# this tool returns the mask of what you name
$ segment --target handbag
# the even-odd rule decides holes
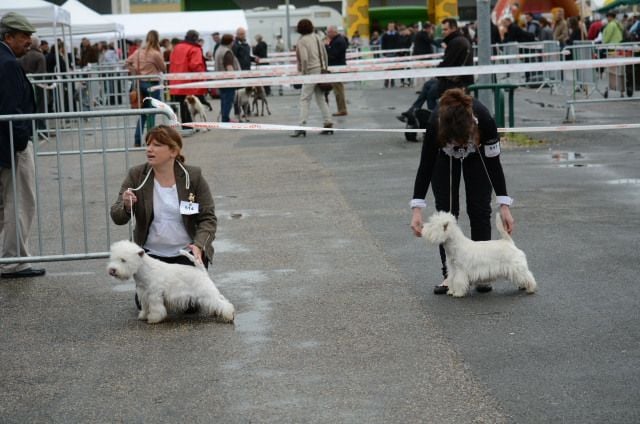
[[[316,38],[318,46],[319,51],[318,51],[320,59],[321,67],[321,74],[329,74],[331,73],[327,68],[323,62],[323,56],[322,54],[320,42],[318,38]],[[327,82],[321,82],[316,84],[324,93],[327,93],[331,91],[333,87],[333,83]]]
[[[137,109],[141,108],[141,103],[140,92],[140,85],[139,80],[135,80],[129,93],[130,109]],[[136,70],[136,75],[139,75],[140,71],[139,65],[140,63],[140,53],[138,50],[138,58]]]

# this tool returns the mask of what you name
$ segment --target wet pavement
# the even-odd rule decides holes
[[[193,316],[176,316],[153,327],[137,320],[132,285],[108,278],[103,260],[46,264],[47,277],[30,280],[0,280],[0,422],[217,422],[221,423],[278,422],[571,423],[640,422],[640,287],[637,282],[639,241],[640,167],[638,130],[608,132],[532,133],[530,143],[511,142],[504,145],[502,159],[516,222],[515,243],[526,252],[540,292],[529,297],[506,282],[497,282],[492,293],[456,299],[431,294],[440,277],[438,250],[411,235],[409,206],[421,145],[404,141],[402,134],[364,133],[309,134],[304,138],[290,138],[286,132],[210,131],[185,139],[187,163],[202,167],[215,196],[219,226],[210,275],[239,311],[235,326]],[[414,100],[414,88],[381,89],[381,82],[347,86],[349,116],[335,119],[337,127],[400,128],[395,116]],[[560,125],[565,117],[565,97],[544,90],[518,89],[516,96],[516,126]],[[610,103],[579,106],[576,123],[637,123],[636,103]],[[285,96],[268,97],[273,116],[252,118],[254,122],[296,123],[298,110],[296,93],[286,89]],[[322,123],[315,103],[309,125]],[[110,193],[118,189],[122,176],[112,176]],[[460,223],[468,234],[468,220],[463,209]]]

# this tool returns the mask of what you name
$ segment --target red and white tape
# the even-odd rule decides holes
[[[413,78],[452,77],[466,75],[478,75],[508,73],[588,69],[640,64],[640,57],[617,58],[567,61],[556,61],[515,64],[482,65],[478,66],[430,68],[346,73],[339,73],[251,78],[206,81],[180,84],[172,84],[170,88],[232,88],[254,86],[300,84],[315,84],[321,82],[355,82],[404,78]]]

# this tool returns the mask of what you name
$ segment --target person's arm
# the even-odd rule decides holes
[[[188,66],[189,72],[206,72],[206,65],[203,59],[202,50],[194,48],[188,52]]]
[[[225,71],[234,71],[234,65],[233,67],[234,61],[234,57],[235,57],[232,51],[227,51],[223,57],[223,67]]]
[[[162,53],[156,51],[153,56],[153,60],[157,70],[161,73],[166,73],[166,65],[163,58]]]
[[[22,83],[24,72],[17,61],[6,61],[0,72],[0,91],[3,95],[0,98],[0,114],[5,115],[32,113],[35,110],[23,110],[23,107],[26,103],[26,98],[21,102],[24,93],[19,91],[23,88]],[[10,122],[5,122],[1,124],[4,133],[7,138],[7,145],[9,142],[9,138],[11,127],[13,132],[14,152],[23,151],[27,146],[32,133],[31,121],[16,121]]]
[[[135,183],[133,180],[133,172],[130,170],[124,180],[119,191],[117,199],[111,207],[110,214],[113,222],[117,225],[123,225],[129,222],[131,215],[131,210],[133,206],[137,201],[137,197],[135,193],[127,190],[136,187]]]
[[[421,153],[420,162],[414,184],[413,196],[410,205],[412,212],[411,228],[416,236],[420,237],[423,224],[422,211],[427,205],[425,200],[432,176],[438,152],[437,139],[437,133],[438,129],[437,120],[437,113],[434,112],[427,127]]]
[[[308,74],[308,66],[309,60],[308,51],[306,47],[304,42],[298,42],[296,50],[298,56],[299,64],[298,68],[300,73],[304,75]]]
[[[210,245],[215,238],[217,227],[217,218],[215,214],[215,204],[208,183],[201,174],[199,177],[194,179],[198,182],[196,187],[194,187],[196,199],[198,199],[199,207],[199,213],[195,216],[196,220],[196,229],[193,244],[202,252],[206,252],[206,246]]]

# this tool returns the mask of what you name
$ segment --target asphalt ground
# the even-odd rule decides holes
[[[106,275],[106,260],[46,263],[47,277],[27,280],[0,280],[0,422],[203,422],[230,423],[269,422],[580,423],[636,423],[640,421],[640,337],[637,278],[640,178],[637,129],[605,132],[548,132],[505,143],[501,157],[516,220],[515,243],[526,252],[540,290],[528,296],[504,281],[496,282],[491,293],[456,299],[431,294],[433,286],[441,281],[438,249],[411,235],[409,206],[421,144],[406,142],[401,134],[351,132],[293,138],[282,132],[206,131],[185,139],[187,163],[201,166],[215,196],[219,226],[210,276],[239,311],[234,326],[203,317],[177,315],[156,326],[136,320],[132,282],[119,282]],[[415,88],[382,89],[382,82],[347,86],[349,116],[336,119],[336,127],[401,128],[395,116],[413,101]],[[516,93],[516,126],[560,125],[565,117],[565,96],[545,90],[519,89]],[[576,123],[637,123],[637,102],[579,105]],[[255,122],[296,124],[298,111],[296,92],[287,89],[281,98],[276,91],[269,101],[273,116],[251,118]],[[113,198],[125,173],[110,172],[106,186]],[[70,226],[66,235],[70,244],[82,238],[82,228]],[[103,193],[102,173],[87,176],[96,192]],[[316,105],[312,103],[310,125],[322,124]],[[460,223],[468,235],[468,220],[463,206]],[[133,163],[145,161],[143,153],[135,153]],[[430,194],[426,217],[434,209]],[[123,239],[127,234],[125,227],[115,231]],[[70,219],[80,212],[68,209]]]

